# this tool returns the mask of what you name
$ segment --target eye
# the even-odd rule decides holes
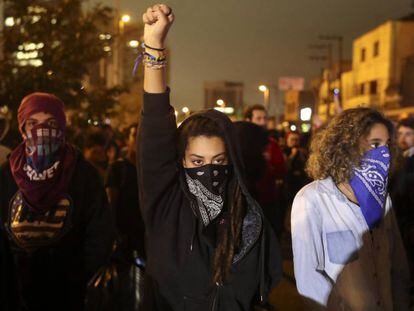
[[[55,128],[59,127],[58,126],[57,121],[55,119],[51,119],[49,120],[48,120],[47,124],[52,127]]]
[[[216,158],[213,162],[213,164],[219,165],[223,165],[225,161],[225,158],[218,158],[217,160]]]
[[[203,165],[203,161],[201,160],[192,160],[192,163],[196,166],[202,166]]]
[[[374,142],[376,143],[373,143],[370,145],[372,149],[374,149],[384,146],[388,146],[388,143],[382,144],[384,143],[378,142]]]
[[[30,129],[34,127],[37,123],[37,121],[33,120],[28,120],[26,123],[25,127],[27,128],[25,129]]]

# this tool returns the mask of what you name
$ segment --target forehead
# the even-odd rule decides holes
[[[292,133],[288,135],[288,139],[299,139],[299,134],[297,133]]]
[[[409,127],[404,126],[400,126],[399,128],[398,126],[398,132],[403,133],[410,133],[408,132],[414,133],[414,129]]]
[[[389,138],[389,132],[387,127],[383,124],[378,123],[374,125],[373,126],[370,131],[367,138],[370,139],[379,139],[388,140]]]
[[[266,112],[264,110],[258,109],[254,109],[252,113],[253,117],[258,117],[267,115],[266,114]]]
[[[40,121],[50,119],[55,119],[53,115],[47,112],[40,112],[33,114],[29,116],[28,120],[36,120]]]
[[[186,151],[187,154],[194,154],[202,156],[214,156],[221,153],[225,152],[226,150],[224,141],[220,137],[214,136],[210,137],[204,136],[199,136],[195,137],[190,137],[188,143]]]

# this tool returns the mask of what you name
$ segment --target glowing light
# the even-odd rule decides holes
[[[301,125],[302,132],[306,133],[310,131],[311,127],[311,125],[307,123],[305,123]]]
[[[131,19],[130,15],[125,14],[125,16],[124,14],[121,18],[122,22],[127,23],[131,20]]]
[[[234,112],[235,111],[233,107],[215,107],[214,109],[218,111],[222,112],[226,114],[233,114]]]
[[[260,90],[258,91],[265,92],[268,90],[267,86],[264,85],[260,85],[258,89]]]
[[[15,24],[15,19],[12,17],[7,17],[5,20],[5,25],[8,27],[13,27]]]
[[[300,110],[300,119],[303,121],[307,121],[311,120],[312,113],[312,109],[308,107],[306,108],[304,108]]]
[[[220,99],[219,98],[216,102],[218,106],[224,106],[225,103],[224,100]]]
[[[297,129],[296,125],[291,125],[290,128],[291,131],[296,131]]]
[[[102,49],[106,52],[110,52],[111,51],[111,47],[110,46],[106,46]]]
[[[135,48],[139,47],[139,41],[135,40],[131,40],[131,42],[130,40],[128,44],[131,48]]]
[[[189,108],[187,107],[183,107],[182,110],[182,112],[186,114],[189,113]]]

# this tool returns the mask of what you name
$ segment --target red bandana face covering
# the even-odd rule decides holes
[[[10,159],[12,173],[22,195],[24,203],[28,205],[31,210],[43,212],[56,205],[62,197],[67,193],[67,189],[75,162],[76,155],[73,147],[65,143],[64,135],[60,130],[45,124],[39,124],[30,131],[23,134],[24,142],[12,152]]]
[[[24,168],[30,180],[44,180],[53,178],[59,168],[60,162],[60,149],[64,141],[63,135],[61,131],[48,125],[40,124],[25,134],[24,137],[26,148],[26,164]]]

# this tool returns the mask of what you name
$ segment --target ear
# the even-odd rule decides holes
[[[182,159],[182,164],[184,168],[187,168],[185,158]]]

